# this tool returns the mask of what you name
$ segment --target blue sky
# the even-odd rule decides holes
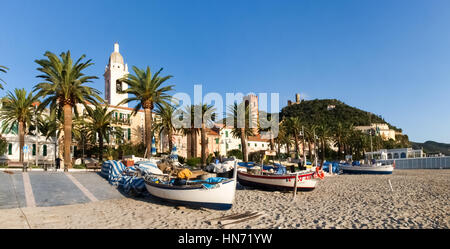
[[[250,92],[279,92],[281,108],[299,92],[311,99],[336,98],[348,104],[380,115],[392,124],[403,129],[412,141],[422,142],[429,140],[450,143],[450,0],[358,0],[264,1],[260,0],[226,1],[213,0],[147,1],[17,1],[1,1],[0,8],[0,64],[10,68],[7,74],[0,75],[7,83],[5,91],[21,86],[29,90],[38,82],[35,59],[43,58],[44,52],[48,50],[58,54],[69,49],[76,58],[85,53],[95,64],[86,73],[100,77],[91,86],[104,91],[103,73],[115,41],[119,42],[121,52],[129,66],[164,68],[163,74],[170,74],[178,92],[193,93],[193,84],[203,84],[203,93]]]

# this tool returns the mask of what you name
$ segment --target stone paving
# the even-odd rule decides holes
[[[68,173],[84,187],[82,191],[65,172],[27,172],[31,186],[30,190],[24,187],[24,173],[19,171],[8,173],[0,170],[0,209],[5,209],[21,207],[27,207],[27,203],[29,206],[30,200],[26,201],[26,196],[30,197],[37,207],[42,207],[66,205],[91,202],[87,195],[92,194],[97,200],[104,200],[125,198],[115,187],[110,185],[107,180],[100,176],[100,174],[95,172],[74,172]]]

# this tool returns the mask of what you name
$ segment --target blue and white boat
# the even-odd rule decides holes
[[[347,164],[340,164],[339,167],[343,172],[345,174],[392,174],[394,169],[394,165],[392,164],[385,164],[378,162],[380,163],[370,164],[351,165]]]
[[[212,177],[205,180],[187,180],[180,184],[174,179],[169,179],[168,175],[161,175],[149,174],[144,177],[146,187],[149,193],[159,198],[176,203],[189,206],[198,206],[212,209],[223,210],[231,209],[235,197],[237,172],[237,167],[234,167],[233,178]],[[162,179],[161,177],[167,177],[167,179]]]

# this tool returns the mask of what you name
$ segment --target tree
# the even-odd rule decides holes
[[[20,155],[19,160],[22,164],[24,161],[24,155],[23,150],[25,137],[25,133],[28,126],[30,126],[32,121],[31,119],[34,113],[33,103],[37,101],[37,97],[33,96],[32,92],[27,93],[25,89],[19,89],[15,88],[14,92],[8,92],[7,96],[3,99],[3,103],[2,108],[0,112],[0,117],[3,121],[2,128],[2,132],[11,132],[14,128],[18,126]]]
[[[335,147],[336,145],[338,149],[338,158],[336,159],[343,159],[342,157],[341,148],[343,145],[345,137],[348,132],[347,127],[344,126],[342,122],[338,122],[332,129],[332,136],[335,143]]]
[[[155,111],[155,115],[156,114],[160,117],[159,121],[155,123],[154,131],[155,129],[160,135],[163,131],[167,133],[168,139],[169,149],[169,153],[172,151],[173,147],[173,135],[177,130],[174,125],[172,121],[172,118],[175,113],[176,108],[172,105],[168,103],[165,103],[157,108]]]
[[[204,104],[198,107],[201,108],[201,152],[202,166],[206,168],[206,161],[207,157],[206,152],[207,143],[206,132],[206,128],[211,125],[214,121],[215,117],[214,112],[217,110],[211,105]]]
[[[310,157],[311,162],[313,161],[312,152],[313,151],[311,145],[313,142],[314,144],[314,148],[316,145],[316,139],[315,137],[318,126],[314,124],[313,124],[305,127],[304,131],[305,133],[305,137],[308,142],[309,155]],[[315,152],[314,153],[315,155]]]
[[[101,163],[103,159],[104,145],[104,140],[109,143],[110,139],[110,136],[115,137],[120,137],[119,140],[123,139],[123,132],[121,128],[113,126],[113,111],[108,111],[108,106],[103,106],[98,105],[93,109],[88,110],[88,122],[86,123],[89,136],[93,141],[95,145],[98,137],[99,149],[99,160]]]
[[[285,119],[285,121],[288,132],[289,133],[293,136],[295,141],[296,155],[296,156],[298,160],[300,155],[299,144],[299,134],[301,133],[302,129],[302,125],[300,119],[297,117],[289,117]]]
[[[331,130],[327,125],[323,124],[322,124],[317,127],[317,134],[319,138],[321,144],[322,150],[322,159],[321,157],[322,163],[325,161],[326,156],[327,142],[331,135]]]
[[[167,93],[173,90],[173,85],[165,86],[161,85],[172,77],[171,75],[162,77],[158,76],[163,69],[162,67],[156,74],[152,75],[150,68],[147,66],[146,70],[142,70],[134,66],[133,65],[133,70],[136,75],[128,74],[121,80],[128,85],[128,88],[121,92],[134,95],[134,97],[127,98],[120,102],[119,105],[134,101],[138,102],[132,113],[134,116],[143,107],[145,114],[145,143],[146,145],[148,158],[151,158],[151,148],[153,135],[152,126],[152,112],[155,106],[163,107],[161,106],[169,103],[172,97]]]
[[[4,66],[0,65],[0,72],[4,73],[8,72],[6,71],[10,69]],[[1,83],[2,82],[6,84],[6,82],[2,79],[0,77],[0,81]],[[0,83],[0,90],[1,88],[3,91],[3,85]]]
[[[190,142],[191,140],[190,147],[188,157],[189,158],[193,158],[197,156],[197,141],[196,137],[200,131],[200,128],[195,127],[195,119],[194,115],[195,105],[189,105],[191,106],[186,106],[184,110],[181,115],[183,116],[183,120],[189,120],[189,123],[184,126],[181,130],[184,136],[186,136],[190,137]]]
[[[67,172],[72,165],[71,155],[70,151],[72,140],[72,120],[73,112],[78,115],[76,104],[79,103],[85,106],[86,109],[90,109],[89,104],[97,104],[100,102],[104,102],[99,95],[99,91],[85,85],[98,77],[94,76],[87,76],[83,73],[85,69],[92,65],[91,60],[82,62],[86,55],[83,55],[74,63],[71,57],[70,51],[64,52],[60,54],[61,59],[56,55],[47,51],[44,55],[47,59],[35,60],[40,67],[36,69],[41,72],[37,77],[44,80],[34,87],[34,91],[38,91],[37,96],[45,98],[39,107],[41,110],[49,105],[51,112],[62,111],[64,115],[64,171]]]
[[[250,121],[250,113],[249,106],[243,102],[238,105],[235,101],[234,105],[228,107],[229,111],[227,115],[227,119],[233,120],[233,126],[232,135],[236,138],[241,138],[241,144],[243,155],[243,162],[248,162],[248,158],[247,143],[246,141],[248,137],[254,135],[253,130],[249,125]]]

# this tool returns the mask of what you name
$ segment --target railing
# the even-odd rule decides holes
[[[384,160],[385,161],[391,163],[395,160],[395,168],[398,169],[450,169],[450,156],[445,156],[447,157],[432,157],[414,158],[398,159],[394,159]]]
[[[121,119],[123,120],[119,119],[113,119],[112,123],[115,124],[130,125],[131,123],[132,122],[128,119]]]

